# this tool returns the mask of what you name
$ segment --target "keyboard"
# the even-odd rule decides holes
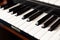
[[[7,1],[9,2],[5,5],[0,6],[0,23],[4,23],[3,24],[8,26],[12,28],[13,29],[14,29],[19,32],[23,34],[24,35],[30,39],[28,40],[60,40],[60,26],[59,28],[60,24],[60,11],[59,13],[60,9],[60,0],[56,1],[58,0],[17,0],[19,1],[15,0],[10,0],[12,1]]]

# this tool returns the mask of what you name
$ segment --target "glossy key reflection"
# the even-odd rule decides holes
[[[38,6],[35,8],[34,6],[34,10],[25,15],[24,15],[22,19],[25,19],[32,15],[38,11],[38,7],[43,7],[41,6],[42,5]]]
[[[49,18],[50,18],[52,14],[48,14],[45,16],[36,23],[37,26],[41,24]]]
[[[32,21],[33,20],[42,14],[46,11],[47,11],[48,7],[44,6],[46,7],[41,7],[37,10],[40,10],[38,11],[29,17],[28,21]]]
[[[49,31],[52,31],[56,29],[57,28],[58,28],[59,23],[60,25],[60,19],[56,21],[49,29]]]
[[[44,27],[41,28],[45,28],[48,27],[51,23],[57,19],[57,16],[54,16],[46,22],[44,23]]]

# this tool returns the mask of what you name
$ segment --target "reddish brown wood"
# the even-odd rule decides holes
[[[25,37],[19,33],[18,33],[14,30],[9,28],[1,23],[0,22],[0,27],[12,33],[18,37],[23,39],[24,40],[29,40],[29,39]]]
[[[7,4],[7,0],[2,0],[4,1],[0,3],[0,6],[3,5]]]

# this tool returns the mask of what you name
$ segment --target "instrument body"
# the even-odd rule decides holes
[[[41,40],[49,40],[50,39],[50,40],[52,39],[54,40],[52,36],[52,34],[54,36],[54,38],[57,36],[54,36],[53,34],[55,34],[60,31],[59,29],[60,29],[58,26],[60,24],[60,6],[55,5],[41,1],[37,1],[37,0],[19,0],[17,1],[17,0],[10,0],[10,1],[8,0],[7,4],[1,6],[1,8],[3,8],[3,9],[0,9],[0,23],[1,23],[5,25],[5,27],[2,27],[7,30],[13,33],[13,34],[15,34],[16,36],[21,37],[23,40],[38,40],[39,39],[40,40],[41,39]],[[6,12],[7,10],[9,13]],[[2,11],[4,9],[4,12]],[[58,30],[57,30],[58,27]],[[11,12],[13,12],[11,13]],[[48,37],[46,38],[46,37]],[[8,11],[9,10],[9,11]],[[2,13],[1,12],[2,12]],[[5,12],[5,13],[4,12]],[[59,35],[59,34],[58,34]],[[52,37],[52,38],[51,37]],[[59,37],[58,38],[59,38]],[[51,39],[50,38],[51,38]]]

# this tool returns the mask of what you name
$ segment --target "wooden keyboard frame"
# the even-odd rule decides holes
[[[0,22],[0,27],[12,33],[18,37],[24,40],[29,40],[29,39],[25,37],[19,33],[18,33],[14,30],[9,28],[5,25],[1,23]]]

